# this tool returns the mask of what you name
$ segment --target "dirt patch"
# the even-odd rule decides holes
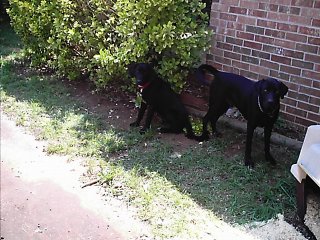
[[[111,86],[99,92],[95,92],[92,86],[86,82],[74,82],[72,83],[66,82],[72,90],[73,95],[81,102],[85,102],[85,104],[91,112],[99,114],[108,123],[124,130],[129,129],[129,124],[135,119],[137,112],[134,104],[135,94],[124,93],[119,86]],[[308,229],[310,229],[316,237],[320,238],[319,197],[317,194],[311,194],[308,198],[308,207],[305,221],[308,227],[301,223],[297,224],[290,221],[286,221],[282,215],[267,222],[251,224],[244,227],[244,230],[258,239],[272,239],[276,240],[283,239],[283,240],[290,239],[312,239],[312,234],[309,234]],[[170,144],[174,147],[174,152],[181,152],[195,145],[195,141],[187,138],[181,134],[158,134],[156,137]],[[244,145],[244,140],[236,137],[234,144],[226,151],[225,156],[230,157],[243,151]],[[189,93],[195,92],[194,96],[206,96],[207,92],[207,88],[196,84],[190,84],[186,91]],[[292,128],[289,130],[284,127],[276,128],[282,132],[287,133],[287,136],[297,139],[302,139],[302,132],[297,132]],[[297,227],[305,236],[303,236],[294,228]],[[243,121],[242,117],[238,117],[240,121]]]

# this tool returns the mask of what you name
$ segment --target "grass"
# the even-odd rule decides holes
[[[51,154],[67,154],[72,158],[81,157],[99,166],[101,170],[98,174],[105,183],[107,193],[114,197],[118,197],[137,209],[137,213],[140,219],[149,223],[155,236],[161,239],[175,238],[186,239],[204,239],[214,235],[211,226],[222,219],[227,222],[240,224],[268,220],[279,213],[290,214],[295,210],[294,182],[289,170],[292,163],[297,161],[298,153],[283,146],[272,146],[273,154],[278,161],[278,166],[272,167],[266,162],[262,153],[263,145],[261,139],[255,139],[253,157],[257,164],[253,171],[243,166],[243,142],[245,135],[226,126],[222,126],[224,137],[178,150],[172,145],[158,139],[154,133],[142,137],[136,130],[126,131],[108,125],[100,115],[91,111],[90,104],[76,100],[61,79],[53,75],[44,75],[27,67],[17,50],[21,47],[19,40],[9,26],[0,31],[1,67],[0,71],[1,95],[1,111],[15,120],[17,124],[29,129],[37,138],[48,141],[47,152]]]

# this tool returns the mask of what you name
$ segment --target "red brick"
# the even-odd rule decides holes
[[[308,112],[318,113],[319,111],[319,106],[316,106],[312,105],[302,102],[298,102],[297,107],[303,110],[310,111]]]
[[[303,59],[304,55],[304,53],[302,52],[294,51],[287,49],[283,49],[283,53],[282,51],[283,56],[291,57],[297,59]]]
[[[248,1],[242,0],[240,3],[240,7],[250,9],[257,9],[259,6],[259,2],[255,1]]]
[[[237,68],[240,69],[249,70],[249,64],[245,63],[241,61],[239,61],[233,60],[232,62],[232,66]]]
[[[254,39],[254,35],[250,33],[238,31],[237,32],[236,36],[239,38],[247,40],[252,40]]]
[[[249,55],[251,54],[251,49],[243,47],[238,46],[234,46],[233,49],[234,52],[237,52],[242,54]]]
[[[239,5],[239,1],[241,0],[220,0],[220,3],[223,4],[227,5],[238,6]]]
[[[275,46],[279,46],[279,48],[287,48],[294,49],[296,45],[295,42],[283,40],[281,39],[274,39],[274,44]]]
[[[231,59],[241,60],[239,59],[241,59],[241,55],[236,53],[225,51],[224,52],[224,57]]]
[[[320,19],[312,19],[312,26],[319,27],[320,27]],[[320,3],[320,2],[319,1],[319,3]]]
[[[320,29],[316,28],[304,27],[301,26],[299,29],[299,33],[300,33],[313,36],[319,36],[320,34]]]
[[[291,64],[291,60],[290,58],[276,55],[272,55],[271,58],[272,61],[278,62],[282,64],[289,65]]]
[[[303,110],[296,108],[290,107],[292,106],[287,106],[286,109],[287,112],[292,114],[296,116],[305,117],[307,116],[307,112]]]
[[[227,50],[232,51],[233,47],[233,45],[227,43],[221,42],[217,42],[216,48],[217,47],[218,48]]]
[[[270,72],[270,76],[275,78],[284,80],[285,81],[289,81],[290,75],[283,72],[280,72],[272,70]],[[290,90],[293,88],[291,86],[290,88],[290,83],[288,83],[290,82],[286,83]]]
[[[279,68],[280,65],[277,63],[269,61],[262,59],[261,58],[260,65],[266,67],[270,69],[279,70],[280,66]]]
[[[290,7],[290,12],[288,13],[295,15],[300,15],[301,8],[299,7]]]
[[[267,76],[269,75],[269,71],[271,71],[267,68],[266,68],[256,65],[250,65],[249,70],[253,72],[258,73],[261,75]]]
[[[279,38],[284,38],[285,36],[285,32],[283,31],[276,30],[270,29],[266,29],[265,31],[265,35]]]
[[[306,43],[307,41],[307,36],[299,34],[287,32],[286,35],[286,39],[291,40],[295,42],[299,42]]]
[[[252,50],[252,56],[254,57],[258,57],[263,59],[270,60],[271,55],[272,54],[268,53],[262,51],[256,50]]]
[[[272,11],[277,12],[279,7],[280,6],[276,4],[260,3],[259,5],[259,9],[263,9],[267,11]]]
[[[280,71],[291,74],[296,75],[300,75],[301,73],[301,69],[297,68],[289,67],[291,66],[281,65],[280,67]]]
[[[250,71],[242,70],[240,70],[240,75],[241,75],[253,80],[258,80],[259,75]]]
[[[300,43],[297,43],[296,46],[296,50],[310,53],[315,54],[317,54],[318,50],[318,46],[314,46]]]
[[[293,107],[295,107],[297,104],[297,100],[286,97],[285,97],[282,102],[284,104],[289,105]]]
[[[319,97],[320,95],[320,89],[310,88],[311,87],[300,86],[300,92],[304,94],[307,94],[308,96],[313,95],[311,96]]]
[[[309,37],[308,39],[308,43],[315,45],[316,45],[320,46],[320,38]]]
[[[237,15],[230,14],[221,12],[220,15],[220,19],[226,20],[229,21],[236,21],[237,19]]]
[[[270,0],[270,3],[275,4],[290,5],[291,1],[292,0]]]
[[[268,18],[271,19],[281,21],[288,21],[289,17],[288,14],[281,13],[275,12],[268,12],[267,15]]]
[[[228,43],[242,46],[243,44],[243,40],[235,38],[229,37],[227,35],[226,40],[227,44]]]
[[[229,72],[234,72],[234,71],[233,67],[232,67],[228,65],[223,65],[222,70],[222,71]]]
[[[280,115],[284,120],[294,123],[296,117],[295,116],[284,111],[281,113],[280,114]]]
[[[237,22],[228,22],[227,24],[227,28],[229,28],[237,30],[244,31],[245,27],[244,25]]]
[[[302,76],[308,78],[313,79],[320,80],[320,73],[318,72],[311,71],[307,70],[303,70],[302,72]]]
[[[300,68],[312,70],[314,69],[314,63],[310,62],[302,61],[294,59],[292,61],[292,65]]]
[[[320,89],[320,80],[314,80],[312,86],[313,87],[319,89]],[[319,97],[320,99],[320,96]]]
[[[314,113],[308,112],[307,117],[309,119],[312,121],[313,121],[318,124],[320,124],[320,113],[316,114]]]
[[[243,55],[241,57],[242,62],[243,61],[249,63],[255,64],[259,64],[259,59],[254,57]]]
[[[280,5],[278,11],[279,13],[283,13],[288,14],[290,13],[290,7],[289,6],[290,4],[286,5]],[[285,3],[280,3],[283,4]]]
[[[311,25],[311,22],[312,18],[303,16],[295,15],[290,15],[289,18],[289,22],[301,25]]]
[[[246,25],[246,31],[249,32],[257,34],[259,34],[263,35],[265,31],[265,30],[264,28],[248,25]]]
[[[263,51],[270,53],[278,53],[278,51],[276,47],[275,46],[267,45],[263,45]]]
[[[315,18],[319,17],[319,9],[313,8],[302,8],[301,11],[301,16],[307,16],[305,17]]]
[[[298,25],[289,24],[283,23],[277,23],[277,29],[281,31],[297,32],[298,26]]]
[[[246,8],[234,7],[231,6],[229,9],[229,13],[233,13],[238,14],[246,15],[248,10]]]
[[[311,97],[309,101],[309,103],[315,105],[320,106],[320,98],[318,97]]]
[[[231,65],[231,60],[221,56],[222,57],[218,56],[214,56],[214,62],[215,62],[226,65]]]
[[[263,27],[265,27],[275,29],[277,24],[276,22],[267,20],[258,19],[257,21],[257,25]]]
[[[251,16],[263,18],[266,18],[267,14],[267,13],[268,12],[259,10],[253,9],[249,9],[248,11],[248,15]]]
[[[263,36],[257,35],[255,35],[255,41],[267,44],[274,44],[275,39],[273,38]]]
[[[313,125],[316,123],[314,122],[304,118],[296,117],[295,122],[295,123],[300,124],[303,126],[307,127],[311,125]]]
[[[227,36],[236,37],[236,30],[232,29],[230,29],[226,28],[223,34]]]
[[[295,83],[299,85],[302,85],[311,87],[312,85],[312,80],[305,78],[304,78],[300,76],[291,76],[290,81],[290,82]]]
[[[295,6],[310,7],[310,8],[313,7],[314,1],[312,0],[292,0],[291,5]]]
[[[238,18],[237,22],[242,24],[249,25],[256,25],[256,18],[246,16],[242,15],[239,15]]]
[[[255,49],[260,50],[262,49],[262,44],[260,43],[249,41],[244,41],[244,46],[246,47]]]

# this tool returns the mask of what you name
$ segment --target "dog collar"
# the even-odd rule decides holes
[[[262,113],[265,113],[262,108],[260,101],[260,97],[258,94],[258,104],[259,108]]]
[[[142,91],[149,86],[151,82],[148,82],[143,85],[139,85],[137,86],[141,89],[139,90]]]

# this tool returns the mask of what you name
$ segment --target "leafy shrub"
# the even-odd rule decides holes
[[[15,30],[20,36],[25,45],[26,51],[34,64],[45,64],[71,79],[75,79],[84,74],[88,74],[95,82],[97,86],[104,86],[112,79],[118,79],[126,76],[125,68],[130,62],[151,62],[155,63],[157,71],[163,78],[168,79],[177,90],[181,90],[189,67],[198,62],[202,51],[207,49],[211,33],[207,28],[207,15],[202,12],[204,5],[198,0],[165,0],[161,1],[151,0],[140,0],[136,1],[124,0],[93,0],[89,1],[79,0],[9,0],[10,6],[9,13]]]

